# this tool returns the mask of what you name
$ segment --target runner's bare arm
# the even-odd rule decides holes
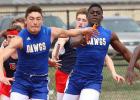
[[[9,81],[13,79],[7,78],[7,80],[4,76],[3,67],[4,69],[3,65],[4,61],[9,58],[12,53],[14,53],[17,48],[22,48],[22,39],[20,37],[16,36],[15,38],[11,39],[11,41],[7,47],[2,49],[1,48],[0,55],[1,55],[0,58],[0,74],[1,78],[0,76],[0,81],[8,85],[10,85],[10,82]]]

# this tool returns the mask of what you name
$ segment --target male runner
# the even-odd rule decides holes
[[[64,92],[66,85],[68,77],[70,74],[72,70],[76,60],[76,49],[72,48],[70,42],[70,38],[59,38],[58,41],[57,41],[52,53],[52,59],[58,60],[59,58],[61,61],[62,66],[56,70],[55,76],[56,82],[57,99],[58,100],[62,100],[63,98]],[[82,8],[78,10],[76,14],[76,27],[74,28],[82,28],[86,26],[87,26],[88,22],[87,17],[87,10],[86,8]],[[113,79],[114,79],[118,82],[123,82],[124,80],[124,78],[116,73],[113,62],[109,56],[107,55],[105,59],[105,61],[107,65],[107,66],[110,70],[112,73]]]
[[[5,76],[9,78],[12,78],[16,69],[17,59],[18,61],[17,52],[13,52],[15,53],[12,53],[10,57],[4,62],[4,68]],[[3,83],[1,83],[0,94],[1,92],[0,96],[0,100],[10,100],[10,95],[11,85],[7,85]],[[7,38],[6,39],[7,43],[9,43],[13,37],[14,38],[17,34],[18,36],[19,31],[15,29],[9,29],[11,30],[7,30]]]
[[[18,19],[14,19],[11,24],[10,28],[5,31],[5,33],[2,33],[6,35],[6,39],[2,42],[1,48],[5,48],[10,43],[11,39],[18,35],[18,34],[21,30],[21,29],[25,28],[23,26],[25,25],[25,21],[24,18],[16,18]],[[17,56],[17,52],[13,52],[15,53],[12,53],[10,57],[4,62],[4,70],[6,77],[9,77],[10,78],[14,76],[14,73],[15,71],[18,58]],[[1,83],[0,92],[1,93],[0,96],[0,100],[10,100],[10,97],[11,85],[6,85],[3,83]]]
[[[70,36],[75,36],[81,34],[89,34],[89,37],[95,33],[95,32],[92,27],[90,27],[82,29],[77,29],[65,30],[60,28],[50,27],[46,27],[42,25],[43,21],[43,17],[42,10],[39,6],[35,5],[31,5],[33,6],[28,7],[25,14],[25,18],[26,28],[21,31],[18,36],[12,39],[9,45],[5,48],[4,48],[2,53],[0,53],[0,80],[2,82],[5,84],[10,85],[10,81],[14,81],[12,87],[12,91],[11,95],[10,100],[19,100],[28,100],[30,96],[31,100],[47,100],[48,94],[48,84],[47,86],[48,80],[48,55],[51,44],[52,41],[56,38],[60,37],[64,38]],[[16,71],[14,76],[15,80],[12,78],[7,78],[4,76],[3,69],[3,63],[16,49],[18,53],[18,61]]]
[[[63,100],[99,100],[99,96],[101,91],[101,87],[103,78],[102,73],[104,62],[105,57],[107,53],[109,44],[111,44],[113,48],[122,54],[124,58],[128,61],[130,60],[131,54],[128,50],[120,41],[116,34],[116,33],[109,31],[111,30],[105,29],[101,26],[101,22],[103,18],[103,12],[102,8],[99,4],[93,3],[88,9],[88,16],[87,14],[88,22],[88,26],[94,26],[92,25],[96,24],[100,25],[97,28],[99,35],[95,37],[93,36],[86,46],[81,46],[77,48],[77,56],[76,63],[74,67],[73,71],[70,77],[68,86],[64,95]],[[137,66],[140,70],[140,68],[138,65]]]

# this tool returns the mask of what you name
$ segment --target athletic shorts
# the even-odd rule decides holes
[[[61,70],[57,70],[55,74],[56,86],[56,91],[62,93],[64,93],[64,89],[65,91],[66,84],[69,74],[62,72]]]
[[[2,85],[1,81],[0,84],[0,94],[1,96]]]
[[[13,83],[12,88],[12,92],[16,92],[27,96],[30,98],[36,99],[47,100],[48,96],[48,90],[49,92],[48,87],[48,75],[45,74],[41,75],[33,75],[29,74],[31,75],[24,73],[20,72],[16,72],[15,75],[15,81]]]
[[[7,95],[5,96],[10,97],[11,87],[11,85],[5,85],[4,83],[0,83],[0,94]],[[6,72],[4,72],[5,77],[6,76]]]
[[[5,96],[10,97],[10,95],[11,85],[6,85],[2,83],[0,83],[1,85],[0,94],[7,95]]]
[[[80,95],[82,89],[93,89],[99,91],[97,92],[101,92],[101,83],[95,83],[94,80],[81,77],[72,76],[74,77],[70,77],[68,85],[66,89],[66,93],[74,95]]]

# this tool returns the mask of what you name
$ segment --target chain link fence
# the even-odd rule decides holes
[[[139,100],[140,96],[139,94],[140,86],[140,81],[136,81],[135,85],[131,86],[130,87],[127,83],[121,84],[117,84],[117,82],[113,80],[111,73],[108,71],[106,67],[104,67],[103,73],[104,77],[102,89],[103,91],[101,93],[100,100]],[[44,15],[51,16],[56,16],[60,18],[63,23],[64,21],[65,27],[66,29],[70,28],[72,22],[73,23],[75,19],[75,16],[76,10],[69,10],[59,11],[55,10],[57,11],[44,11]],[[136,14],[135,16],[136,13],[140,13],[140,9],[132,9],[122,10],[124,9],[116,10],[114,9],[110,10],[106,9],[104,14],[107,15],[125,15],[130,16],[134,18],[135,18]],[[124,61],[122,57],[118,56],[114,58],[113,57],[113,62],[114,61],[117,73],[123,76],[125,76],[127,65],[128,67],[128,63],[125,61]],[[50,96],[50,100],[56,100],[55,82],[54,73],[55,75],[55,68],[53,68],[49,67],[49,75],[50,81],[49,86],[50,90],[49,94]],[[24,14],[24,12],[4,12],[0,13],[0,28],[3,27],[7,28],[6,24],[10,21],[5,20],[8,22],[3,22],[3,17],[1,16],[16,16],[22,14]],[[51,24],[48,26],[52,26]],[[61,23],[56,23],[59,24]],[[1,26],[4,25],[6,26]],[[136,20],[138,20],[137,18]]]

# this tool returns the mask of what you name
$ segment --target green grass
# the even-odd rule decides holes
[[[55,85],[55,71],[56,69],[52,67],[49,67],[49,80],[50,78],[49,86],[50,94],[49,92],[50,96],[49,94],[49,100],[56,100],[56,96]]]
[[[102,88],[102,94],[101,92],[100,100],[140,100],[140,94],[139,96],[140,86],[139,81],[138,81],[133,85],[131,86],[126,83],[122,84],[119,84],[115,81],[113,79],[111,75],[111,74],[106,67],[104,67],[103,74],[104,78]],[[126,71],[126,67],[116,67],[115,70],[116,68],[117,73],[123,76],[125,76]]]
[[[100,96],[100,100],[140,100],[140,81],[138,81],[133,85],[131,86],[126,83],[122,84],[119,84],[115,81],[114,81],[110,72],[106,67],[104,67],[103,74],[104,78],[102,87],[102,91]],[[55,84],[55,80],[54,76],[55,70],[54,68],[50,68],[49,73],[50,81],[50,85],[49,83],[50,90],[52,90],[54,91],[51,91],[50,96],[50,100],[56,100]],[[123,76],[125,76],[126,71],[126,67],[117,67],[115,68],[117,72],[117,73]]]

